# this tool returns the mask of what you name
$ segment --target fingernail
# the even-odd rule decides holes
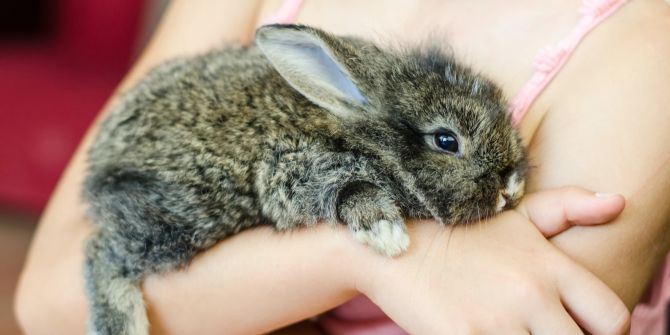
[[[612,329],[612,334],[616,334],[627,333],[630,329],[630,317],[631,319],[630,313],[627,309],[623,308],[625,309],[621,312],[619,317],[618,317],[616,322],[615,322],[611,325]]]
[[[599,193],[595,193],[595,196],[600,198],[604,198],[616,196],[618,194],[612,193],[603,193],[597,192]]]

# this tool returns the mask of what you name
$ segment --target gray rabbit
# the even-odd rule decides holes
[[[280,231],[322,222],[345,223],[357,239],[386,256],[400,255],[410,245],[403,218],[433,218],[445,224],[465,223],[487,217],[515,204],[522,195],[526,163],[522,144],[505,111],[506,106],[500,90],[493,83],[454,61],[437,48],[385,49],[362,39],[337,37],[317,29],[296,25],[271,25],[259,28],[254,47],[231,46],[192,58],[178,59],[159,66],[134,88],[127,92],[105,121],[90,152],[89,171],[83,191],[98,229],[86,246],[85,274],[91,307],[90,334],[148,334],[148,323],[139,284],[148,273],[159,273],[187,265],[196,254],[228,236],[251,227],[270,224]]]

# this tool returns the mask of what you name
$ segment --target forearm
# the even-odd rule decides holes
[[[153,334],[172,333],[228,333],[232,334],[265,332],[314,315],[340,304],[355,295],[353,269],[364,257],[355,257],[363,247],[354,242],[344,227],[333,228],[324,224],[312,229],[302,229],[294,232],[276,233],[266,227],[245,232],[230,238],[198,256],[187,269],[150,277],[145,280],[144,289]],[[87,315],[87,304],[84,291],[82,245],[90,230],[86,224],[81,224],[82,229],[57,232],[45,227],[37,236],[20,284],[17,311],[25,331],[31,334],[68,333],[75,334],[84,333]]]
[[[261,228],[241,233],[230,238],[199,255],[187,269],[149,277],[145,280],[143,288],[147,302],[153,334],[161,334],[163,329],[169,329],[169,333],[184,334],[194,333],[203,334],[240,334],[263,333],[310,317],[341,304],[356,294],[354,268],[360,266],[365,257],[358,255],[363,247],[356,244],[343,226],[336,228],[323,224],[316,227],[278,233],[269,228]]]

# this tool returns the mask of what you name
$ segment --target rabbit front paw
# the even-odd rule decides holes
[[[362,227],[358,230],[353,232],[356,239],[369,246],[381,254],[391,257],[398,256],[408,249],[410,242],[409,236],[407,233],[406,227],[402,219],[397,220],[380,220],[373,223],[368,227]]]
[[[400,210],[389,193],[371,184],[358,184],[344,192],[338,207],[339,219],[348,225],[356,239],[369,246],[380,254],[391,257],[399,255],[408,249],[410,241],[404,221]]]

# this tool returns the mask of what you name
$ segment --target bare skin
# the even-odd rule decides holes
[[[550,197],[479,225],[449,229],[425,222],[411,227],[412,246],[407,255],[393,261],[381,258],[356,243],[345,230],[325,227],[279,235],[265,229],[250,230],[227,240],[199,256],[187,270],[148,278],[144,286],[154,333],[256,333],[268,331],[325,311],[363,291],[410,333],[432,333],[456,324],[462,332],[495,330],[499,333],[579,334],[578,324],[595,334],[615,334],[625,327],[627,315],[606,308],[617,304],[584,267],[614,290],[630,309],[639,300],[651,276],[669,249],[670,204],[663,200],[670,190],[669,106],[670,76],[670,43],[664,33],[670,29],[670,7],[661,0],[634,0],[585,39],[559,76],[540,97],[521,126],[534,165],[528,193],[568,185],[625,195],[627,203],[625,213],[612,223],[595,227],[573,227],[553,237],[549,244],[532,224],[536,223],[549,235],[567,228],[564,224],[586,216],[586,223],[598,223],[610,218],[620,204],[611,203],[601,218],[575,212],[565,197]],[[578,1],[491,0],[476,2],[458,0],[410,2],[327,0],[307,3],[298,21],[335,32],[423,41],[428,33],[448,38],[455,53],[500,83],[508,95],[513,95],[530,75],[532,60],[537,49],[563,36],[576,21]],[[27,333],[84,333],[87,314],[82,275],[82,244],[91,229],[78,194],[85,172],[85,151],[97,129],[94,124],[63,176],[38,228],[17,293],[17,314]],[[279,1],[235,2],[198,0],[174,2],[152,42],[120,88],[131,86],[150,66],[171,57],[199,52],[225,41],[249,42],[255,26],[277,8]],[[569,209],[561,219],[541,218],[541,207]],[[570,304],[572,296],[576,314],[587,320],[568,316],[560,301]],[[497,281],[501,273],[514,280]],[[598,313],[615,313],[599,319]],[[542,307],[547,313],[533,313]]]

